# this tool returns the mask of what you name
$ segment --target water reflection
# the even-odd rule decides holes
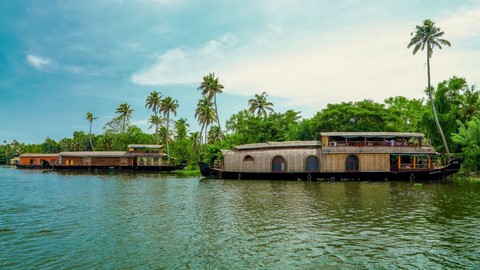
[[[322,268],[344,269],[473,268],[479,265],[480,219],[480,184],[462,185],[447,183],[430,183],[418,185],[406,182],[312,182],[207,180],[195,178],[174,178],[170,175],[148,174],[62,174],[0,169],[0,251],[0,268],[108,268],[229,269],[234,268],[287,269]]]

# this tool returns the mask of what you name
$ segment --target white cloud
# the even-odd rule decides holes
[[[42,71],[46,71],[47,67],[53,62],[50,59],[38,56],[31,54],[27,54],[26,56],[26,60],[28,64],[37,69]]]
[[[402,21],[393,22],[361,27],[357,24],[354,32],[335,28],[331,32],[306,30],[305,34],[299,33],[291,39],[280,26],[268,25],[264,30],[249,38],[239,38],[230,34],[218,39],[210,41],[200,48],[187,50],[177,49],[169,51],[159,57],[157,63],[133,75],[132,80],[136,84],[151,85],[173,83],[197,83],[203,75],[209,72],[216,72],[225,88],[224,92],[248,96],[265,91],[272,97],[283,97],[290,101],[290,105],[321,109],[328,103],[369,99],[381,102],[388,97],[400,95],[410,98],[423,98],[426,84],[426,71],[424,51],[412,56],[412,50],[406,48],[411,34],[418,22]],[[480,50],[469,51],[453,47],[435,51],[432,61],[432,83],[435,84],[454,75],[466,77],[469,83],[473,84],[480,81],[477,59],[479,59]],[[480,21],[480,9],[460,10],[436,24],[445,31],[445,38],[455,44],[457,39],[466,39],[478,36],[480,31],[475,22]]]

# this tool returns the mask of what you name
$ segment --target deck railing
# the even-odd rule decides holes
[[[419,147],[418,143],[405,142],[387,141],[346,141],[348,142],[342,141],[331,141],[330,144],[331,147],[385,147]]]

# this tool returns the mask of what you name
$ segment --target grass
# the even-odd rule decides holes
[[[192,177],[201,176],[200,170],[198,169],[182,169],[184,170],[179,170],[175,171],[175,174],[179,176],[188,177]]]

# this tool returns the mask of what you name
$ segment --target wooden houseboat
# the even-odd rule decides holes
[[[15,164],[17,168],[22,169],[47,169],[58,163],[59,158],[59,154],[21,154],[19,157],[18,162]]]
[[[319,133],[317,141],[294,141],[261,143],[236,146],[234,150],[222,150],[224,160],[218,167],[211,167],[205,163],[199,162],[202,175],[206,177],[229,179],[294,179],[317,180],[429,180],[440,179],[457,172],[460,168],[460,159],[452,159],[446,165],[442,165],[437,161],[438,155],[432,146],[425,144],[423,133],[375,132],[325,132]]]
[[[168,156],[162,152],[163,145],[150,145],[130,144],[128,147],[128,151],[91,151],[63,152],[59,153],[59,160],[58,165],[53,166],[53,170],[59,171],[64,170],[116,170],[139,171],[170,171],[182,169],[186,166],[185,161],[178,165],[165,164],[163,158]]]

